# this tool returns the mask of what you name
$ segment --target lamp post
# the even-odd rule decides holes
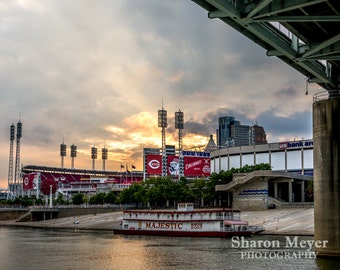
[[[49,208],[52,208],[52,185],[50,185],[50,201]]]

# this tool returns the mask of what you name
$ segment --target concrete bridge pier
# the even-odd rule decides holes
[[[321,93],[314,95],[313,110],[313,132],[314,148],[313,152],[314,158],[314,212],[315,240],[328,241],[327,246],[314,247],[318,257],[325,256],[340,256],[340,96],[339,91],[329,91],[328,94]]]

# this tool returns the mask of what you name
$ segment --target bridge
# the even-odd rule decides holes
[[[316,83],[326,90],[327,95],[315,95],[313,107],[314,172],[314,212],[315,240],[329,240],[327,248],[316,249],[317,256],[340,256],[340,170],[340,137],[340,50],[340,1],[336,0],[205,0],[191,0],[208,11],[208,18],[220,20],[265,49],[268,56],[275,56],[283,61],[305,76],[309,83]]]
[[[208,18],[213,19],[219,19],[265,49],[268,56],[275,56],[283,61],[304,75],[310,83],[317,83],[323,88],[329,90],[339,89],[340,83],[340,2],[335,0],[333,1],[321,0],[289,0],[283,1],[271,0],[191,0],[208,11]]]

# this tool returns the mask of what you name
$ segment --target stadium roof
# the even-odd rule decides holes
[[[67,168],[51,167],[35,165],[27,165],[22,168],[23,173],[40,172],[56,173],[67,174],[79,174],[83,175],[100,176],[106,176],[111,175],[111,176],[123,174],[128,173],[143,173],[139,171],[134,171],[130,172],[123,170],[125,171],[108,171],[96,170],[76,169]]]

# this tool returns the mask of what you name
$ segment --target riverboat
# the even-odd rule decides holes
[[[253,226],[249,226],[248,222],[240,220],[241,211],[230,209],[204,209],[194,210],[194,203],[179,203],[176,210],[127,210],[123,211],[123,219],[120,228],[114,228],[114,234],[134,235],[176,236],[203,237],[218,237],[247,236],[258,233],[264,230],[262,227]]]

